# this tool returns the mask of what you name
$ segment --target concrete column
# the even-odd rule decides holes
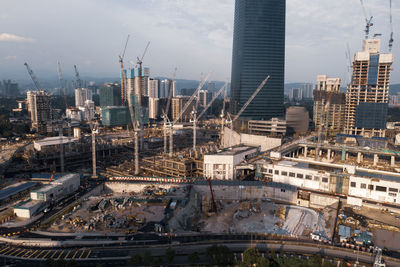
[[[350,159],[349,158],[349,153],[346,153],[346,160]]]
[[[304,157],[307,157],[308,152],[308,148],[306,145],[304,148]]]
[[[395,156],[391,156],[391,166],[394,167],[395,167],[396,163],[395,162]]]
[[[377,154],[374,154],[374,159],[373,166],[377,166],[377,164],[379,160],[379,158]]]
[[[331,149],[328,149],[327,155],[327,159],[330,160],[331,158],[331,152],[332,154]]]
[[[357,163],[360,164],[361,162],[361,156],[362,156],[361,152],[358,152],[357,155]]]
[[[299,150],[297,148],[296,153],[296,157],[300,156],[299,155]]]

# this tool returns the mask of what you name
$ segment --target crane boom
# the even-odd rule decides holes
[[[27,63],[25,62],[24,64],[26,67],[29,74],[31,78],[34,83],[35,86],[38,91],[39,89],[40,91],[41,87],[33,71]]]
[[[190,105],[193,100],[198,94],[198,93],[204,85],[208,79],[210,77],[211,73],[207,73],[209,74],[205,77],[205,79],[201,81],[198,87],[191,97],[189,99],[185,104],[182,110],[175,120],[173,121],[173,125],[174,124],[180,120],[182,116],[186,111],[187,109]]]
[[[389,41],[389,52],[393,51],[392,50],[394,40],[393,39],[393,26],[392,11],[392,0],[390,0],[390,23],[391,33]]]
[[[228,81],[226,81],[224,85],[223,85],[212,99],[203,110],[199,115],[197,118],[197,120],[201,120],[200,119],[208,109],[218,97],[225,89],[225,92],[228,84]]]
[[[147,52],[148,48],[150,44],[150,41],[149,41],[146,46],[141,58],[137,57],[137,63],[139,68],[141,68],[142,67],[143,59]]]
[[[76,65],[74,65],[75,74],[77,83],[77,85],[79,88],[83,88],[82,79],[81,81],[80,75],[79,73]]]
[[[243,106],[241,109],[235,116],[232,120],[232,122],[236,121],[244,111],[247,107],[253,100],[264,86],[270,77],[270,75],[268,75],[258,87],[253,94],[247,101]]]
[[[360,0],[360,2],[362,6],[364,16],[366,24],[365,28],[364,32],[365,30],[365,39],[368,39],[369,35],[370,29],[373,25],[372,21],[373,17],[372,15],[369,19],[368,19],[365,7],[363,0]]]

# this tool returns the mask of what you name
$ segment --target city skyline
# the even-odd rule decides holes
[[[83,75],[97,77],[115,77],[119,74],[118,55],[121,51],[127,34],[131,34],[131,39],[126,56],[126,66],[134,66],[128,63],[142,53],[147,42],[151,41],[149,51],[144,60],[145,66],[151,67],[153,76],[171,76],[174,66],[178,67],[177,77],[185,79],[199,79],[201,72],[213,71],[213,80],[223,80],[230,77],[232,46],[234,1],[222,0],[217,2],[203,1],[137,1],[133,3],[126,1],[115,1],[111,4],[104,1],[86,1],[78,5],[80,9],[72,8],[75,4],[64,1],[56,3],[41,0],[40,4],[24,1],[17,5],[11,1],[5,0],[0,15],[0,20],[3,26],[0,30],[0,72],[7,78],[29,80],[23,65],[25,61],[31,64],[40,80],[56,76],[56,61],[60,59],[65,75],[72,74],[72,68],[75,63],[79,66]],[[347,84],[347,61],[345,55],[346,46],[348,42],[352,53],[361,49],[365,21],[359,1],[307,1],[293,0],[287,2],[286,55],[285,82],[315,82],[316,75],[324,73],[341,78]],[[371,33],[382,33],[382,43],[383,51],[387,50],[387,42],[389,35],[389,3],[375,0],[365,1],[367,12],[374,16],[374,25]],[[400,83],[399,72],[395,62],[392,83]],[[400,9],[393,3],[393,22],[396,32],[397,15]],[[398,55],[399,49],[395,42],[393,53]],[[305,62],[309,62],[307,68],[300,68]],[[20,10],[22,3],[25,8]]]

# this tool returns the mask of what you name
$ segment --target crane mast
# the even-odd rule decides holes
[[[126,90],[127,90],[126,86],[126,82],[124,69],[124,65],[123,61],[126,50],[128,43],[130,35],[128,35],[126,40],[125,45],[123,52],[119,56],[119,61],[121,70],[121,103],[124,107],[127,101],[126,98],[128,94],[127,94]]]
[[[164,111],[162,116],[164,121],[163,128],[164,146],[164,154],[168,153],[167,152],[167,127],[169,126],[170,122],[168,116],[172,98],[173,94],[172,89],[173,91],[173,86],[175,81],[177,68],[175,68],[174,71],[172,80],[170,86],[168,95],[167,106],[165,111]]]
[[[24,65],[25,65],[30,76],[37,90],[40,90],[41,88],[41,87],[33,71],[27,63],[25,61]]]
[[[75,74],[76,78],[77,85],[79,88],[83,88],[83,84],[81,78],[80,79],[80,75],[79,73],[76,65],[74,65]]]
[[[372,21],[373,17],[372,15],[370,18],[368,18],[365,7],[363,0],[360,0],[360,2],[362,6],[364,16],[366,25],[365,28],[364,33],[365,31],[365,39],[368,39],[369,37],[370,29],[373,25]]]

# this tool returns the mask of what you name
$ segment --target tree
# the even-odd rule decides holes
[[[194,252],[188,255],[188,261],[193,264],[194,263],[198,262],[200,258],[199,257],[198,253],[196,252]]]
[[[224,266],[233,265],[235,262],[234,255],[232,251],[227,247],[222,245],[223,246],[212,245],[214,246],[209,247],[207,250],[206,254],[208,258],[213,265]]]
[[[243,254],[243,261],[241,264],[241,266],[250,266],[265,267],[269,267],[269,262],[266,258],[262,256],[256,248],[248,248]]]
[[[169,246],[166,250],[165,255],[165,257],[168,263],[170,264],[172,263],[174,259],[176,254],[175,250],[170,247]]]
[[[142,256],[138,254],[135,254],[131,256],[130,261],[129,259],[130,264],[134,265],[138,265],[142,264]]]
[[[143,260],[146,265],[152,265],[153,261],[153,259],[154,259],[150,250],[146,250],[143,256]]]

